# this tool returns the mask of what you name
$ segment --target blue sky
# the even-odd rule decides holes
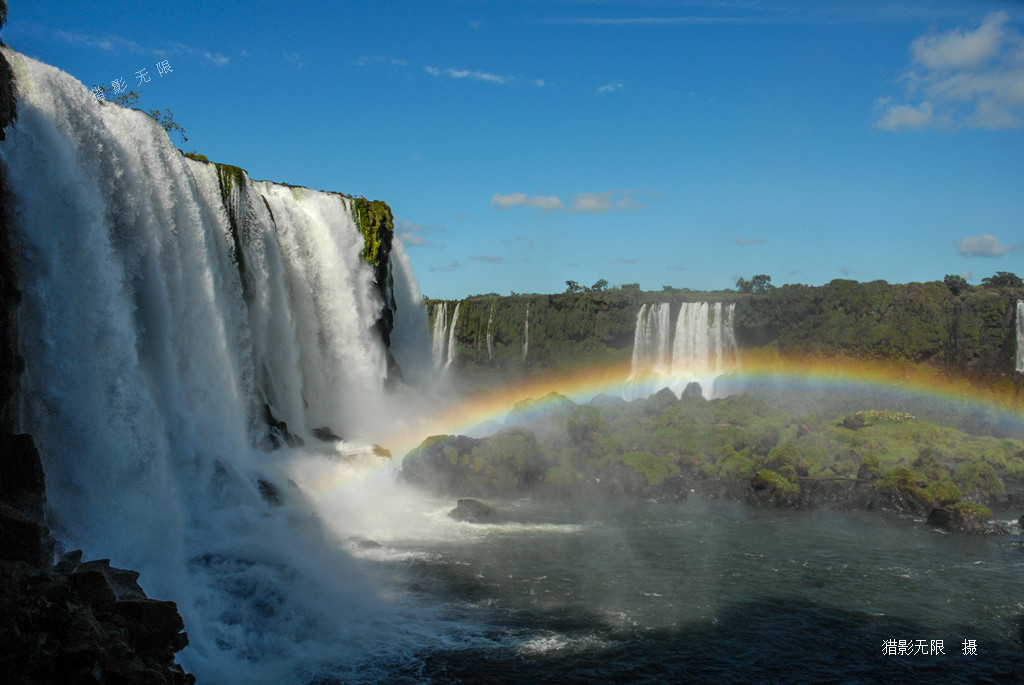
[[[449,298],[489,292],[561,292],[567,280],[711,289],[733,288],[737,277],[767,272],[775,283],[824,283],[834,279],[924,281],[962,273],[973,283],[998,271],[1024,271],[1024,4],[1000,0],[859,2],[546,0],[495,3],[473,2],[84,2],[11,0],[3,38],[12,48],[65,70],[88,86],[120,79],[141,92],[143,108],[169,108],[190,137],[181,147],[245,168],[251,176],[387,200],[424,295]],[[136,73],[143,68],[151,80],[139,88]],[[157,64],[165,59],[171,70],[159,76]]]

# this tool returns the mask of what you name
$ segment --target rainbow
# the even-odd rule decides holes
[[[986,416],[988,421],[1011,427],[1024,439],[1024,385],[1011,379],[983,386],[963,378],[953,377],[927,365],[886,361],[872,361],[843,357],[787,357],[772,351],[746,350],[738,368],[718,379],[715,386],[738,392],[751,387],[769,387],[798,392],[822,391],[857,394],[894,402],[897,406],[867,406],[863,408],[900,409],[898,403],[910,398],[927,399],[960,414],[971,413]],[[440,412],[414,430],[390,437],[386,445],[396,457],[407,454],[431,434],[467,434],[476,426],[495,421],[502,421],[515,404],[527,400],[550,401],[556,399],[552,392],[582,404],[602,393],[624,396],[630,371],[629,364],[614,364],[554,374],[474,394]],[[656,379],[647,378],[640,381],[653,383]]]

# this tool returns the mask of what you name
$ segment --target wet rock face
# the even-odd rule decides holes
[[[494,520],[495,516],[495,512],[493,508],[474,499],[470,498],[458,499],[456,508],[449,512],[448,516],[454,519],[474,523],[479,523]]]
[[[189,643],[175,603],[149,599],[138,583],[138,572],[111,567],[108,559],[83,562],[81,550],[66,554],[53,564],[55,542],[43,520],[44,482],[41,460],[30,436],[9,436],[0,490],[0,682],[12,685],[64,684],[189,685],[196,679],[174,663],[174,654]]]
[[[929,514],[927,520],[927,524],[948,532],[977,535],[998,535],[1007,534],[1007,531],[997,524],[983,520],[964,512],[947,508],[933,508]]]

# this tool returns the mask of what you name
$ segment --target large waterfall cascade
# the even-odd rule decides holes
[[[390,428],[397,389],[386,390],[387,352],[376,326],[384,304],[371,267],[360,257],[364,242],[345,196],[249,180],[248,175],[183,157],[152,117],[99,101],[69,75],[5,49],[19,84],[19,116],[0,148],[13,208],[14,252],[23,296],[18,315],[26,371],[22,378],[22,429],[33,434],[43,456],[52,524],[65,545],[139,571],[150,596],[176,600],[192,640],[179,658],[205,682],[283,682],[351,669],[398,643],[415,623],[397,619],[379,633],[371,629],[397,607],[377,602],[375,585],[354,560],[333,544],[306,496],[293,496],[286,483],[292,478],[305,485],[294,465],[314,461],[337,471],[336,446],[316,439],[318,427],[367,442]],[[421,299],[399,245],[391,254],[397,310],[391,346],[407,378],[417,364],[430,365],[425,313],[414,311]],[[261,498],[257,478],[277,483],[289,504],[274,510]]]
[[[631,396],[638,397],[667,386],[679,395],[690,382],[699,382],[706,397],[714,396],[714,379],[734,368],[738,362],[738,351],[733,329],[733,317],[735,305],[731,303],[687,302],[680,305],[673,332],[670,303],[642,305],[637,315],[630,377],[628,381]]]
[[[1015,368],[1018,373],[1024,373],[1024,300],[1017,300],[1016,305],[1016,361]]]

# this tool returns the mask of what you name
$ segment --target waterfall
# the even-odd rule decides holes
[[[447,349],[447,302],[441,302],[434,305],[433,314],[433,323],[431,340],[432,346],[432,356],[435,367],[440,368],[447,359],[446,353]]]
[[[714,379],[733,368],[738,357],[733,328],[734,304],[697,302],[681,304],[675,326],[675,335],[671,334],[670,303],[642,305],[637,315],[628,394],[633,397],[643,396],[667,386],[679,395],[690,382],[699,382],[706,397],[714,397]]]
[[[529,320],[530,306],[528,302],[527,304],[524,327],[524,342],[522,350],[522,359],[524,360],[527,358],[529,346]]]
[[[670,369],[671,351],[670,340],[671,326],[670,303],[661,303],[648,307],[645,303],[637,314],[632,361],[631,379],[650,374],[662,375]]]
[[[451,366],[456,359],[457,348],[456,333],[456,327],[461,306],[461,302],[458,302],[453,313],[448,337],[447,358],[444,367],[446,369]]]
[[[493,331],[494,309],[494,304],[492,301],[490,308],[486,334],[486,341],[488,353],[488,359],[493,361]]]
[[[1017,300],[1016,307],[1016,361],[1015,368],[1017,372],[1024,373],[1024,300]]]
[[[287,485],[301,459],[338,467],[334,445],[316,440],[322,427],[348,438],[369,440],[390,425],[387,352],[376,326],[385,305],[372,268],[360,258],[364,242],[345,196],[251,180],[242,170],[185,159],[157,123],[145,114],[98,101],[69,75],[5,49],[19,83],[19,116],[0,149],[12,207],[12,243],[22,297],[18,313],[23,358],[21,429],[34,435],[43,457],[52,524],[63,545],[138,571],[149,595],[177,601],[192,642],[178,657],[203,682],[273,683],[316,680],[368,668],[412,630],[412,623],[394,616],[397,604],[378,601],[373,584],[353,557],[339,550],[310,506],[312,491],[296,496]],[[403,358],[426,360],[426,330],[424,312],[398,312],[393,337],[407,346]],[[396,303],[423,306],[406,263],[392,264]],[[260,479],[276,484],[287,504],[274,509],[260,496]]]

